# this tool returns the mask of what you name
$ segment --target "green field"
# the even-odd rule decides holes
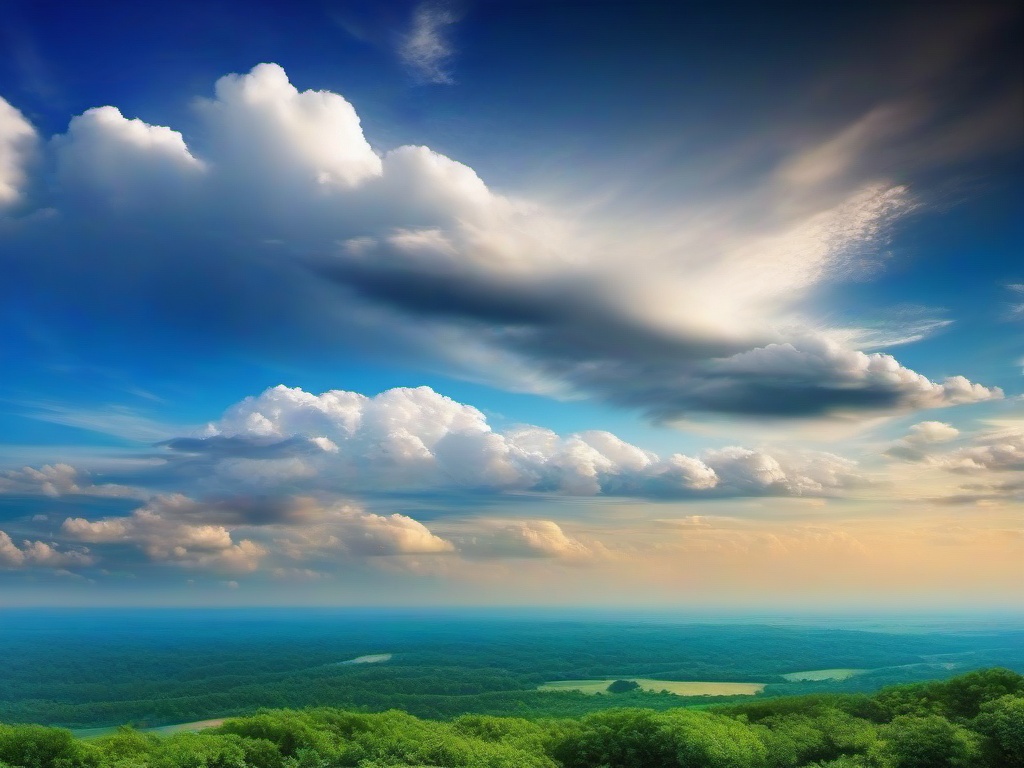
[[[871,671],[867,669],[847,668],[834,668],[832,669],[826,669],[795,672],[782,675],[789,682],[819,681],[832,680],[840,681],[848,679],[856,675]]]
[[[554,681],[543,684],[537,688],[542,691],[577,691],[588,694],[605,693],[609,685],[617,679],[634,680],[643,690],[654,692],[665,690],[673,694],[683,696],[717,696],[750,695],[759,693],[765,688],[764,684],[756,683],[677,681],[625,677],[620,678]]]

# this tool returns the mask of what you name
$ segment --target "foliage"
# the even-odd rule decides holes
[[[637,690],[641,687],[636,681],[630,680],[620,680],[622,679],[614,681],[608,685],[607,690],[609,693],[618,694]]]
[[[985,747],[989,762],[1007,768],[1024,768],[1024,696],[1007,695],[981,704],[980,713],[974,721],[973,728],[986,738]]]
[[[979,740],[976,734],[938,715],[915,716],[901,715],[879,730],[879,740],[871,747],[870,754],[874,764],[882,768],[973,768],[979,763]]]
[[[699,710],[677,707],[663,711],[640,708],[612,708],[580,717],[540,720],[472,714],[445,721],[422,719],[400,711],[369,713],[327,707],[268,710],[226,721],[221,727],[160,737],[128,728],[91,740],[76,739],[67,730],[31,725],[0,725],[0,768],[1023,768],[1024,759],[1024,696],[1019,695],[1024,677],[999,669],[975,672],[946,681],[887,689],[874,696],[791,697]]]

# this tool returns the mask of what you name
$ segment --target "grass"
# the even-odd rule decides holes
[[[755,683],[678,681],[623,677],[605,679],[554,681],[546,683],[537,688],[542,691],[579,691],[586,694],[598,694],[607,692],[607,687],[617,679],[634,680],[644,691],[657,692],[665,690],[673,694],[683,696],[716,696],[751,695],[761,692],[765,684]]]

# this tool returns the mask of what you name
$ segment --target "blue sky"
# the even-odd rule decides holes
[[[710,606],[850,604],[1012,605],[1024,538],[1019,511],[1024,485],[1022,188],[1020,14],[1013,4],[874,5],[509,2],[65,4],[5,2],[0,30],[0,308],[6,333],[0,349],[0,601],[11,603],[280,603],[296,586],[315,604],[605,603]],[[965,582],[961,570],[981,557],[987,565]]]

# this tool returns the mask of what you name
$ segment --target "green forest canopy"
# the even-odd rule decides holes
[[[34,725],[0,725],[0,768],[43,768],[401,768],[799,768],[1024,768],[1024,675],[997,668],[972,672],[946,681],[894,686],[873,694],[824,694],[768,699],[699,711],[678,707],[662,711],[637,708],[609,709],[574,719],[542,719],[465,715],[449,721],[424,720],[399,711],[370,714],[330,708],[267,710],[228,721],[220,728],[162,737],[125,728],[99,739],[81,741],[65,730]]]

